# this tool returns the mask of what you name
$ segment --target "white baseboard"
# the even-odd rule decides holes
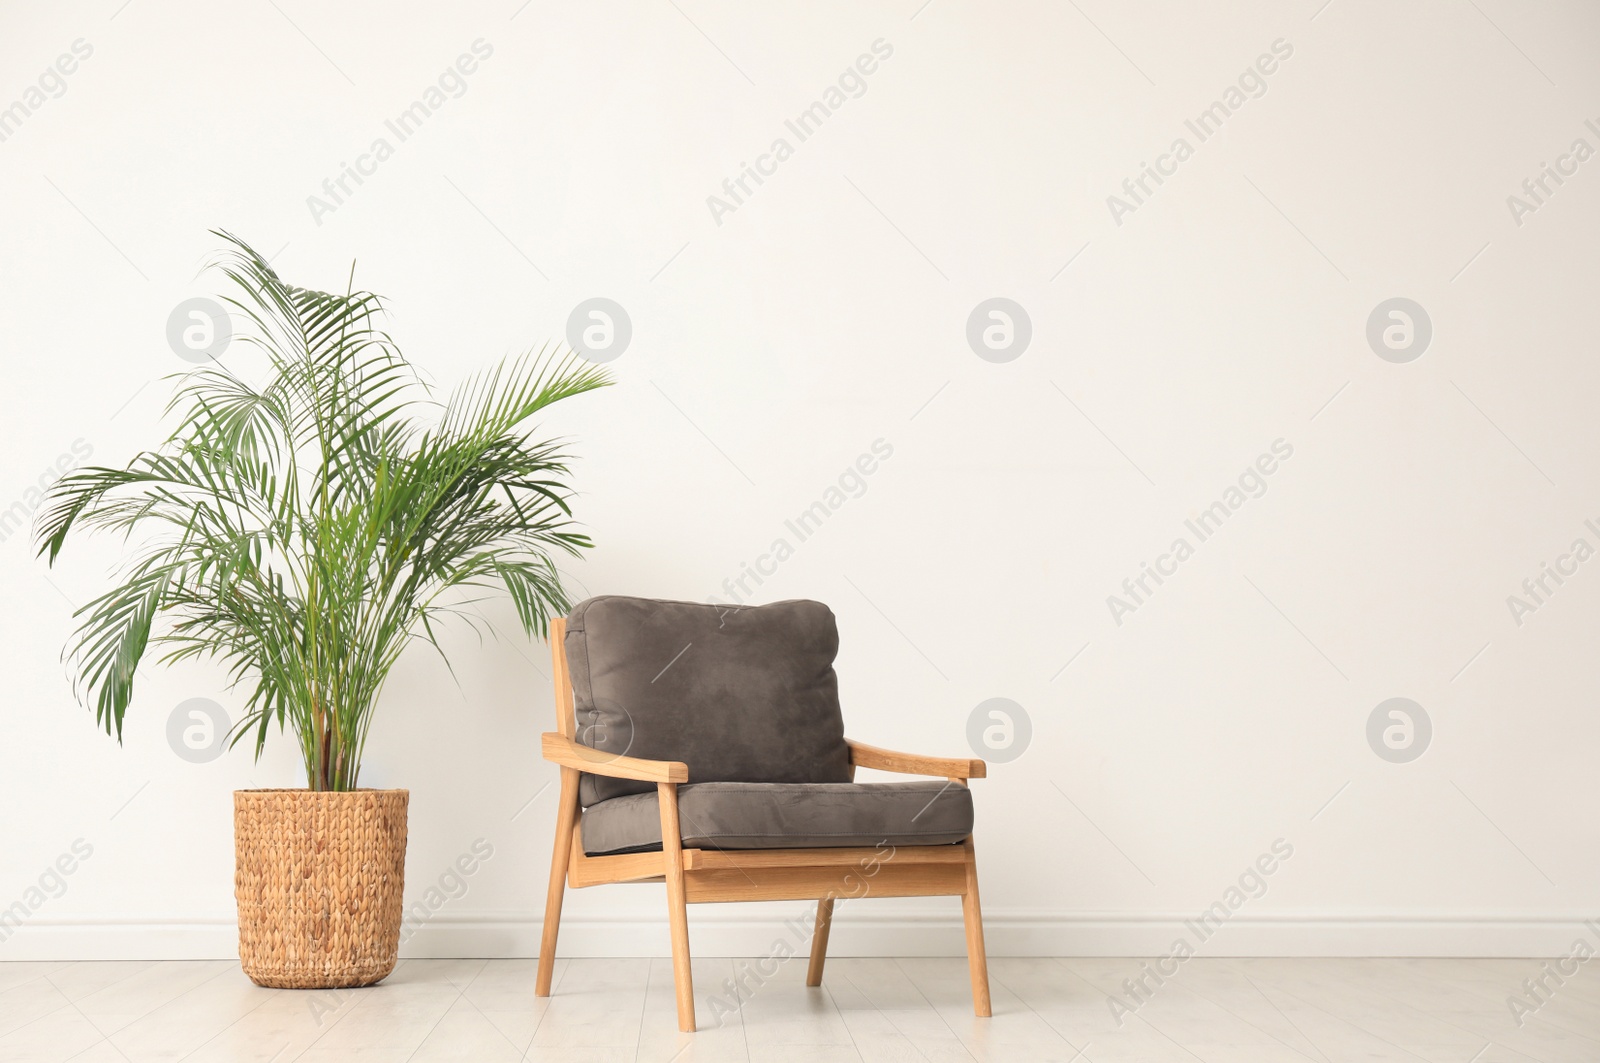
[[[1582,924],[1596,914],[1570,915],[1493,913],[1422,916],[1406,913],[1345,913],[1237,914],[1204,942],[1196,942],[1191,913],[1111,913],[990,910],[984,918],[990,956],[1155,956],[1168,954],[1179,937],[1189,941],[1198,956],[1358,956],[1547,957],[1568,954],[1576,937],[1600,937]],[[169,959],[233,958],[237,955],[235,922],[221,919],[32,919],[0,943],[0,960]],[[530,957],[537,954],[542,920],[524,910],[475,914],[442,913],[408,929],[400,954],[407,957]],[[931,910],[874,915],[839,912],[831,935],[830,956],[963,956],[964,942],[959,915]],[[770,908],[765,916],[722,911],[690,912],[692,948],[700,956],[753,956],[770,954],[781,939],[803,953],[808,929],[795,920],[803,905]],[[560,954],[570,957],[668,956],[669,944],[665,919],[565,920],[560,935]]]

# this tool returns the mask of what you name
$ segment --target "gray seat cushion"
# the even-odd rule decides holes
[[[751,608],[604,595],[579,603],[570,614],[565,643],[575,701],[578,742],[609,753],[687,763],[691,782],[845,783],[851,778],[834,668],[839,639],[833,613],[822,603],[797,599]],[[586,806],[631,794],[653,793],[655,784],[583,774],[579,800]]]
[[[971,794],[966,786],[940,780],[875,784],[839,783],[770,784],[766,783],[714,782],[681,785],[678,789],[680,830],[686,848],[755,849],[893,845],[905,846],[955,843],[971,835],[974,818]],[[581,836],[585,852],[590,855],[659,850],[662,841],[657,793],[615,797],[587,808],[582,815]]]

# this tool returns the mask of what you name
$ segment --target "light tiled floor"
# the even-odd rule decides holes
[[[1386,1060],[1432,1063],[1600,1063],[1600,971],[1582,968],[1559,984],[1547,975],[1548,1001],[1518,1024],[1508,1000],[1529,1000],[1523,981],[1545,973],[1534,960],[1194,959],[1117,1022],[1107,1001],[1112,993],[1133,1005],[1122,983],[1141,974],[1140,961],[1127,959],[993,959],[994,1018],[972,1017],[964,961],[957,959],[832,959],[822,989],[805,988],[803,956],[764,976],[751,960],[696,959],[699,1034],[677,1032],[669,961],[657,959],[558,960],[554,996],[534,998],[534,960],[405,960],[382,986],[323,992],[265,990],[249,984],[233,961],[157,962],[0,963],[0,1061],[259,1063],[394,1063],[451,1060],[492,1063],[550,1059],[573,1063],[730,1061],[790,1063],[837,1060],[1139,1063],[1345,1063]]]

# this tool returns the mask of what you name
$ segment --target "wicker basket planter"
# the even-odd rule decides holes
[[[244,972],[255,984],[277,988],[334,988],[370,985],[389,975],[396,963],[401,928],[409,790],[359,790],[351,792],[316,792],[308,790],[235,790],[236,892],[239,927],[239,955]]]

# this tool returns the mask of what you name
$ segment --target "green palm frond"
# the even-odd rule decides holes
[[[120,739],[137,667],[148,649],[159,645],[163,664],[201,657],[219,660],[248,697],[232,741],[251,740],[259,757],[272,723],[295,732],[312,789],[353,789],[377,697],[393,665],[414,640],[438,645],[439,624],[473,614],[464,607],[479,590],[504,591],[526,635],[544,637],[551,618],[571,608],[552,557],[592,545],[573,523],[566,457],[559,442],[534,438],[529,419],[556,402],[608,385],[608,375],[571,354],[545,348],[507,359],[467,379],[440,405],[380,325],[383,304],[374,294],[351,290],[341,295],[293,287],[242,240],[219,231],[227,246],[212,264],[239,289],[227,302],[246,324],[238,338],[264,354],[271,369],[264,383],[253,384],[217,364],[181,376],[168,409],[176,427],[161,448],[136,455],[124,468],[87,467],[57,480],[36,519],[35,538],[50,565],[77,533],[114,532],[139,542],[118,586],[82,608],[70,651],[80,698],[93,707],[99,724]]]

